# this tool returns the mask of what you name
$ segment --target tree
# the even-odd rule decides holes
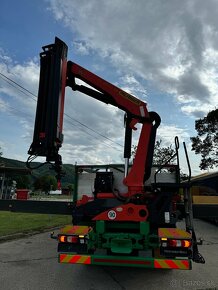
[[[172,148],[172,145],[171,145],[167,147],[163,147],[162,144],[162,140],[157,140],[155,144],[153,158],[153,165],[161,165],[163,164],[172,157],[175,153],[175,149]],[[137,148],[137,146],[133,146],[133,149],[132,154],[134,158]],[[173,161],[175,161],[175,158],[174,158],[168,163],[173,164]]]
[[[16,188],[20,189],[23,188],[30,188],[31,183],[31,179],[30,176],[26,175],[15,175],[14,177],[13,175],[13,180],[17,181],[16,182]]]
[[[162,140],[157,140],[155,144],[153,158],[153,164],[155,165],[159,165],[163,164],[172,157],[175,153],[175,149],[172,148],[172,145],[171,145],[167,147],[163,147],[162,144]],[[175,158],[172,158],[169,163],[172,164],[175,160]]]
[[[51,175],[46,175],[42,176],[36,179],[34,183],[34,187],[36,190],[39,189],[45,191],[47,194],[52,188],[52,190],[56,190],[57,188],[57,181],[55,177]]]
[[[197,136],[196,137],[192,137],[190,138],[192,142],[192,149],[196,154],[200,154],[201,156],[200,169],[207,169],[216,167],[218,164],[218,109],[215,109],[207,114],[207,116],[201,119],[196,120],[195,123],[195,128],[197,132]]]

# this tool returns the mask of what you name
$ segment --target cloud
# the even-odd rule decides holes
[[[24,115],[28,114],[29,116],[32,115],[35,109],[37,90],[38,92],[39,69],[39,65],[34,59],[20,64],[13,60],[10,56],[6,55],[2,49],[0,49],[0,92],[2,101],[7,98],[9,103],[14,102],[14,107],[8,106],[8,110],[16,115],[22,113],[20,107],[23,108],[25,107],[25,111]]]
[[[6,54],[4,50],[0,49],[0,100],[1,122],[2,137],[4,141],[3,148],[3,156],[20,160],[27,160],[27,147],[30,146],[33,132],[36,103],[36,98],[34,95],[38,89],[39,67],[37,63],[34,59],[23,63],[19,63]],[[29,89],[28,93],[25,89]]]
[[[122,146],[118,146],[119,142],[123,143],[123,113],[111,106],[106,105],[83,94],[67,89],[65,99],[64,133],[65,138],[63,147],[61,151],[63,154],[63,161],[73,163],[76,161],[82,163],[108,163],[110,161],[120,160],[119,154],[122,150]],[[39,67],[36,61],[32,60],[22,63],[18,63],[9,57],[1,50],[2,56],[0,59],[0,71],[2,74],[0,80],[0,111],[15,118],[17,129],[21,128],[20,132],[22,132],[19,137],[26,143],[25,147],[29,147],[32,141],[36,104],[36,100],[35,93],[38,89]],[[7,150],[4,148],[4,154],[8,155],[10,146]],[[28,157],[20,156],[20,159],[24,160]],[[11,157],[20,155],[13,153]],[[81,80],[76,83],[82,84]],[[28,92],[22,88],[28,89]]]
[[[0,111],[2,112],[6,112],[8,110],[8,106],[7,102],[5,102],[1,97],[0,100]]]
[[[184,102],[180,103],[182,111],[194,116],[206,114],[208,107],[214,106],[214,99],[218,92],[218,88],[214,85],[211,92],[211,80],[205,76],[209,70],[212,79],[217,79],[218,73],[216,64],[212,61],[218,50],[218,22],[217,18],[218,6],[215,0],[208,1],[198,0],[183,1],[177,0],[166,1],[158,0],[139,1],[135,2],[128,0],[122,1],[118,0],[110,1],[102,0],[84,1],[68,0],[64,1],[58,0],[50,0],[50,8],[55,18],[73,31],[76,36],[75,42],[79,43],[79,50],[86,55],[91,50],[96,52],[103,58],[111,62],[118,70],[122,70],[135,77],[139,76],[146,80],[152,81],[156,87],[165,92],[173,95],[180,102],[181,98],[186,98],[189,105],[200,104],[201,110],[188,110]],[[209,104],[203,108],[204,103]]]
[[[83,55],[88,55],[90,54],[90,50],[91,50],[89,46],[88,46],[86,42],[82,41],[73,41],[72,45],[74,49],[78,54]]]
[[[95,164],[118,163],[123,163],[123,148],[122,146],[124,137],[123,118],[123,112],[113,107],[104,104],[78,92],[67,89],[66,91],[64,125],[64,144],[60,151],[63,156],[63,163]],[[34,119],[36,103],[29,94],[25,95],[21,91],[2,80],[0,89],[2,96],[0,102],[0,108],[2,112],[6,112],[11,114],[17,118],[16,126],[22,129],[18,140],[22,140],[18,149],[16,142],[5,141],[0,143],[4,156],[21,160],[27,160],[27,154],[22,152],[23,148],[26,153],[32,141],[32,136],[34,124]],[[37,83],[39,68],[35,62],[31,61],[20,64],[6,58],[6,63],[0,63],[0,67],[4,68],[3,73],[17,82],[22,86],[28,88],[33,92],[37,90],[38,83]],[[181,142],[189,137],[187,130],[181,128],[175,125],[162,124],[158,131],[158,138],[163,140],[163,144],[167,146],[173,143],[174,136],[178,134]],[[141,92],[146,97],[147,92],[133,74],[125,74],[118,80],[122,87],[133,93]],[[137,144],[138,137],[140,129],[134,135],[133,143]],[[28,87],[25,77],[28,71]],[[44,161],[41,157],[37,161]],[[7,102],[3,97],[7,96]]]
[[[119,82],[118,86],[119,86],[125,91],[131,94],[136,96],[140,95],[142,100],[146,101],[145,100],[147,97],[147,91],[143,85],[138,81],[134,75],[126,74],[125,74],[121,77],[120,78]]]
[[[158,128],[157,135],[157,139],[161,139],[163,141],[163,145],[165,146],[169,146],[170,144],[174,144],[174,140],[175,136],[179,136],[178,137],[181,143],[182,142],[186,140],[190,137],[189,134],[188,130],[180,127],[176,125],[172,125],[160,124],[162,125]]]

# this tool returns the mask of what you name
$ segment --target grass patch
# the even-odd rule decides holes
[[[63,215],[41,214],[37,214],[21,213],[2,211],[0,211],[0,236],[8,235],[22,232],[26,233],[27,232],[55,227],[58,226],[62,226],[67,224],[71,224],[73,218],[69,215]]]

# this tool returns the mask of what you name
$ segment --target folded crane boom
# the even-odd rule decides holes
[[[61,167],[61,158],[58,153],[63,141],[63,117],[64,109],[65,87],[68,86],[75,90],[79,91],[107,104],[115,106],[126,112],[126,128],[124,152],[124,157],[126,160],[126,174],[124,182],[129,187],[128,195],[132,195],[139,191],[143,190],[145,179],[149,178],[151,170],[153,153],[156,133],[156,130],[160,123],[160,118],[158,114],[154,112],[148,112],[146,103],[101,78],[77,64],[67,60],[67,45],[56,37],[54,44],[43,47],[43,51],[40,55],[41,70],[40,71],[40,79],[34,132],[33,141],[28,152],[30,155],[45,156],[48,162],[55,161],[55,168],[60,171]],[[132,130],[136,130],[135,126],[138,122],[142,124],[141,134],[139,140],[138,147],[133,165],[128,175],[128,160],[131,155],[131,146]],[[79,79],[95,89],[86,86],[77,84],[75,79]]]
[[[55,43],[43,47],[43,51],[40,55],[41,66],[37,108],[36,113],[33,141],[28,152],[30,161],[34,155],[46,157],[46,161],[52,164],[58,173],[57,178],[61,177],[62,164],[59,150],[63,142],[63,124],[65,89],[68,85],[73,91],[79,91],[101,102],[115,106],[125,112],[125,124],[124,153],[125,165],[109,165],[105,166],[97,165],[75,165],[75,172],[74,197],[72,211],[73,224],[66,227],[56,236],[51,237],[58,240],[59,263],[76,263],[102,265],[133,266],[155,268],[191,269],[191,260],[203,263],[203,258],[198,251],[192,221],[189,185],[183,185],[186,220],[189,224],[185,230],[175,228],[178,215],[176,204],[181,198],[179,192],[181,185],[179,181],[179,162],[165,170],[176,175],[170,181],[160,182],[157,177],[166,164],[154,170],[152,166],[156,132],[161,120],[157,113],[148,111],[146,103],[103,79],[77,64],[67,60],[67,45],[56,37]],[[139,122],[142,126],[135,156],[132,164],[130,165],[132,134]],[[178,160],[178,138],[176,138],[176,156]],[[77,79],[81,80],[86,84],[82,85],[77,83]],[[120,173],[124,173],[121,179]]]

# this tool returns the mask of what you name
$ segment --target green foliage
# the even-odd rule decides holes
[[[215,109],[207,114],[207,116],[201,119],[196,120],[195,123],[195,128],[197,132],[197,136],[195,137],[191,137],[192,145],[192,149],[196,154],[200,154],[201,156],[200,169],[204,169],[213,168],[217,166],[218,164],[218,109]]]
[[[13,176],[13,180],[17,181],[16,182],[16,187],[17,189],[26,188],[30,188],[31,184],[31,179],[29,175],[15,175],[17,176]]]
[[[163,147],[162,144],[162,140],[158,140],[160,141],[156,141],[154,149],[153,160],[153,165],[161,165],[165,163],[168,160],[175,154],[175,150],[171,147],[173,146],[171,145],[167,147]],[[135,156],[137,148],[137,146],[133,146],[133,149],[132,153],[133,157]],[[171,159],[173,160],[170,160],[169,164],[173,164],[173,163],[175,160],[175,158]]]
[[[160,141],[156,141],[154,151],[153,160],[153,164],[155,165],[159,165],[163,164],[167,161],[175,154],[175,150],[171,147],[173,146],[171,145],[167,147],[163,147],[162,144],[162,140],[158,140]],[[175,160],[175,158],[174,158],[169,161],[169,164],[173,164],[173,163]]]
[[[36,190],[39,189],[46,192],[47,193],[51,190],[56,190],[57,188],[57,181],[55,177],[51,175],[45,175],[43,176],[42,176],[36,179],[34,183],[34,187]]]

